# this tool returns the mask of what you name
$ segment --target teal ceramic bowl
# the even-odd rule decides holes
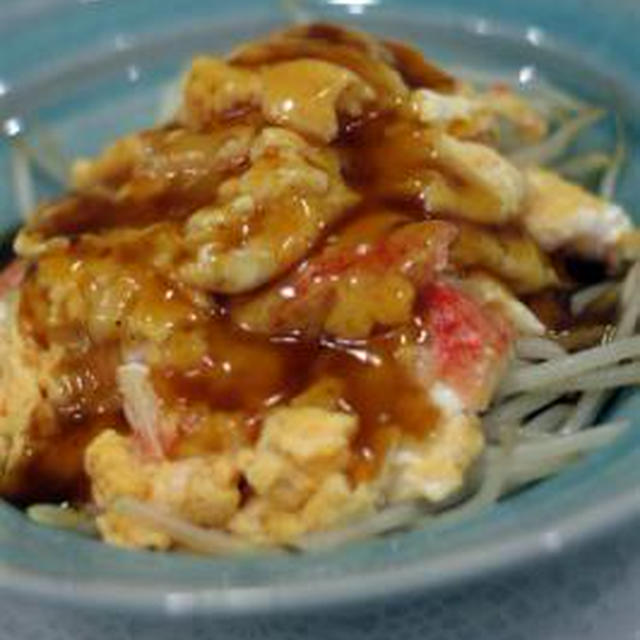
[[[438,589],[536,558],[561,553],[581,540],[611,528],[640,511],[640,393],[625,392],[610,410],[610,415],[631,417],[634,428],[621,440],[559,476],[512,497],[462,525],[432,525],[407,533],[350,545],[336,551],[304,555],[267,554],[235,559],[125,552],[70,534],[36,527],[10,506],[0,504],[0,590],[38,600],[94,608],[176,615],[198,613],[221,617],[317,608]],[[194,52],[226,50],[235,43],[288,21],[279,3],[255,0],[232,3],[201,0],[4,0],[0,9],[0,116],[6,133],[46,126],[70,155],[93,153],[115,136],[155,121],[163,89]],[[627,126],[631,152],[617,196],[632,211],[640,196],[640,4],[634,1],[540,0],[525,3],[512,0],[432,0],[428,2],[401,0],[320,0],[295,3],[299,14],[343,21],[416,43],[431,57],[446,64],[498,72],[516,81],[532,71],[592,101],[617,110]],[[12,191],[10,149],[4,138],[0,147],[0,225],[8,231],[18,221],[18,204]],[[53,187],[42,178],[37,185],[43,195]]]

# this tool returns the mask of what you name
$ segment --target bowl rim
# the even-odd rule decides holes
[[[173,590],[169,587],[152,585],[134,586],[114,579],[98,582],[87,579],[70,578],[66,583],[58,579],[0,564],[0,592],[20,598],[38,599],[43,604],[62,604],[71,608],[91,608],[99,610],[162,615],[173,617],[208,615],[225,618],[278,614],[293,611],[311,611],[328,607],[347,606],[410,594],[415,595],[471,581],[479,577],[515,569],[536,559],[546,560],[560,553],[568,546],[577,547],[640,517],[640,493],[637,486],[631,486],[617,495],[613,501],[590,505],[554,520],[552,524],[538,526],[527,533],[513,532],[499,539],[487,540],[464,550],[455,549],[407,566],[369,573],[364,583],[361,573],[316,580],[312,584],[274,585],[255,587],[194,588]]]
[[[170,585],[145,584],[136,586],[116,578],[99,581],[75,577],[64,581],[52,576],[11,566],[11,560],[0,557],[0,592],[21,598],[36,599],[46,603],[73,607],[173,616],[214,615],[221,618],[280,613],[350,605],[409,594],[424,593],[473,580],[485,575],[514,569],[537,559],[548,559],[561,552],[567,547],[584,543],[640,516],[640,492],[637,485],[618,491],[612,500],[576,508],[547,524],[541,523],[524,533],[513,531],[498,539],[486,539],[470,548],[450,550],[414,563],[389,570],[379,569],[368,574],[365,581],[360,573],[316,580],[311,584],[279,584],[255,587],[180,588],[173,590]],[[498,34],[520,38],[520,31],[498,23]],[[580,52],[569,45],[561,43],[561,52],[580,58]],[[545,36],[545,49],[553,51],[559,43]],[[589,58],[585,64],[598,70],[597,62]],[[616,73],[601,72],[616,83]],[[630,87],[632,95],[640,95],[634,87]]]

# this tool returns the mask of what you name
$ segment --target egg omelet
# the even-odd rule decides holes
[[[527,303],[531,296],[568,288],[567,274],[558,269],[556,252],[598,259],[612,255],[631,226],[625,211],[540,167],[516,167],[500,150],[499,135],[506,122],[527,144],[543,138],[550,128],[545,116],[504,86],[480,92],[430,64],[414,49],[332,25],[318,24],[289,28],[241,47],[226,57],[196,56],[183,78],[180,107],[168,123],[121,138],[95,157],[76,160],[69,192],[40,205],[15,239],[16,259],[0,278],[0,493],[22,507],[37,502],[67,503],[92,511],[103,540],[116,546],[170,550],[182,544],[172,533],[117,508],[123,499],[132,499],[201,531],[215,531],[257,545],[290,545],[306,534],[347,526],[397,503],[420,500],[438,509],[464,495],[486,447],[482,418],[507,370],[518,336],[542,336],[548,327]]]

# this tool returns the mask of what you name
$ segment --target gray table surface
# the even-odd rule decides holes
[[[301,639],[376,640],[385,638],[454,640],[573,640],[640,640],[640,521],[634,521],[614,533],[565,552],[549,560],[502,573],[441,593],[429,594],[403,601],[377,603],[353,609],[313,614],[299,614],[286,617],[225,621],[201,619],[157,620],[108,613],[93,614],[41,606],[0,597],[0,640],[188,640],[192,639],[257,640],[296,640]]]

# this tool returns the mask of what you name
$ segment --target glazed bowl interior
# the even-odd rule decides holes
[[[19,203],[14,189],[11,135],[21,131],[36,142],[52,137],[68,157],[94,153],[117,136],[157,122],[170,85],[195,52],[225,52],[235,44],[295,19],[332,19],[419,44],[427,56],[451,68],[496,74],[529,89],[541,78],[619,114],[626,128],[629,152],[617,197],[631,211],[640,194],[640,69],[634,59],[640,16],[633,2],[604,3],[549,0],[534,3],[490,2],[404,2],[365,0],[285,3],[288,13],[278,3],[253,1],[230,3],[190,0],[186,2],[139,0],[6,2],[5,16],[0,16],[3,51],[0,61],[0,118],[6,134],[0,146],[0,228],[9,234],[19,222]],[[504,500],[487,511],[457,525],[430,522],[412,531],[349,545],[335,551],[307,554],[264,553],[238,558],[206,558],[189,555],[121,551],[69,533],[36,527],[9,505],[0,504],[0,588],[77,605],[174,613],[196,612],[223,615],[323,606],[440,587],[543,554],[555,553],[640,511],[640,394],[628,391],[619,395],[607,412],[609,417],[626,416],[634,423],[626,435],[606,450],[594,454],[561,475]],[[57,186],[44,175],[37,175],[37,192],[44,197],[56,192]],[[591,144],[612,144],[613,131],[605,126],[594,132]]]

